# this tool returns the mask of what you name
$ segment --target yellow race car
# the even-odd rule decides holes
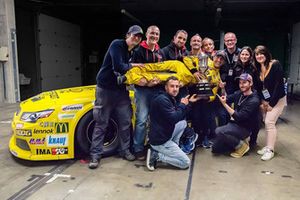
[[[10,152],[15,156],[22,159],[31,160],[51,160],[70,159],[74,158],[78,155],[88,155],[94,123],[92,111],[95,98],[95,85],[91,86],[77,87],[45,92],[28,99],[20,103],[20,109],[14,115],[12,123],[12,130],[13,134],[10,140],[9,145]],[[104,155],[112,155],[118,148],[118,130],[116,121],[111,117],[104,143]],[[130,96],[133,97],[133,92],[131,91]]]

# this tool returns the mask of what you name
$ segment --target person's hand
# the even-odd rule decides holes
[[[267,111],[266,107],[262,102],[260,105],[260,109],[262,113],[266,113]]]
[[[219,83],[219,87],[222,89],[224,89],[226,85],[226,82],[224,82],[220,81]]]
[[[159,79],[155,77],[156,78],[154,78],[148,82],[147,86],[150,87],[156,86],[157,85],[161,82],[160,79]]]
[[[272,111],[273,107],[272,108],[269,104],[266,109],[268,113],[269,112]]]
[[[226,96],[224,95],[220,96],[217,94],[216,94],[222,104],[226,104]]]
[[[186,105],[190,104],[189,103],[189,99],[190,95],[185,96],[187,97],[181,98],[181,103],[185,104]]]
[[[189,99],[190,100],[188,101],[192,103],[197,101],[201,98],[200,97],[196,95],[198,94],[193,94]]]
[[[261,103],[266,107],[270,104],[266,101],[264,100],[263,99]]]
[[[193,74],[193,75],[197,81],[198,83],[201,79],[200,72],[196,72],[194,73]]]
[[[133,67],[137,67],[142,68],[146,66],[142,63],[131,63],[132,68]]]
[[[137,85],[142,86],[146,86],[148,82],[145,78],[141,78],[137,84]]]

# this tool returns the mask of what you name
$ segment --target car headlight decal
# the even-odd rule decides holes
[[[33,112],[26,112],[22,113],[21,120],[27,122],[33,122],[33,123],[37,121],[38,119],[42,118],[46,118],[48,117],[53,113],[54,109],[50,109],[41,111]]]

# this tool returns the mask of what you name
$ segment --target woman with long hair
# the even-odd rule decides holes
[[[277,130],[275,125],[286,104],[286,94],[284,88],[284,73],[281,65],[279,61],[272,58],[271,54],[265,46],[259,45],[254,49],[255,55],[255,63],[257,67],[259,74],[259,83],[258,90],[262,98],[261,109],[263,113],[264,117],[265,128],[266,136],[266,146],[256,152],[261,155],[262,155],[261,160],[267,161],[274,157],[274,151],[277,135]]]

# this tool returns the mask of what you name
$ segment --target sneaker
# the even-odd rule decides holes
[[[198,138],[198,134],[196,132],[192,137],[186,138],[186,141],[181,144],[180,147],[181,149],[184,153],[189,154],[193,151],[196,145],[195,146],[195,142],[196,142]]]
[[[158,152],[154,150],[151,148],[149,148],[147,152],[147,156],[146,163],[147,168],[151,171],[154,171],[155,170],[157,161],[159,157],[158,156]]]
[[[209,141],[207,137],[206,136],[202,142],[202,147],[207,148],[208,149],[212,147],[212,143]]]
[[[88,167],[91,169],[96,169],[97,168],[99,164],[99,160],[98,159],[94,159],[94,158],[90,160]]]
[[[248,152],[250,148],[249,149],[249,145],[245,142],[243,140],[243,142],[240,148],[235,150],[235,151],[230,154],[232,157],[237,158],[241,158],[244,154]]]
[[[134,161],[135,160],[135,156],[127,149],[128,150],[125,150],[122,156],[123,158],[129,161]]]
[[[266,161],[267,161],[273,158],[274,156],[274,151],[268,148],[267,148],[264,154],[262,155],[261,160]]]
[[[146,159],[145,151],[138,151],[140,152],[136,152],[135,155],[136,159],[140,161],[145,161]]]
[[[263,148],[257,151],[257,154],[262,155],[264,155],[268,148],[267,147],[263,147]]]

